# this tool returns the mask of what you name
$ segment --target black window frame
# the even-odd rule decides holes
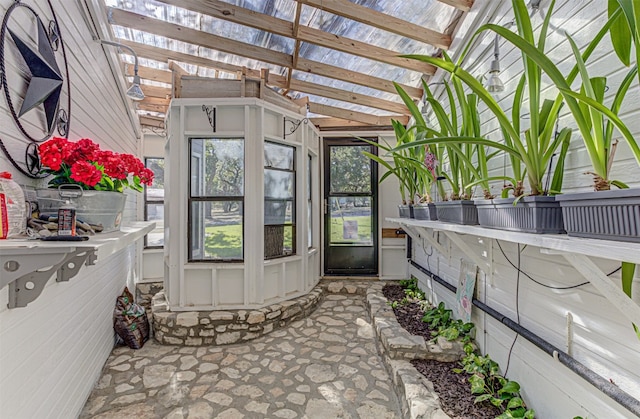
[[[263,172],[269,170],[273,171],[289,173],[293,175],[293,185],[292,187],[293,195],[291,199],[280,199],[268,198],[265,192],[263,199],[266,205],[266,201],[284,201],[291,202],[291,222],[285,222],[282,224],[269,224],[269,226],[281,226],[284,228],[291,227],[292,243],[291,253],[284,253],[284,247],[283,250],[283,254],[271,256],[268,257],[265,252],[264,260],[271,260],[298,255],[297,254],[297,235],[296,231],[297,219],[297,213],[296,208],[298,195],[297,192],[297,154],[298,150],[295,145],[287,144],[274,141],[265,140],[265,144],[273,144],[278,146],[290,148],[292,151],[292,160],[291,169],[287,169],[263,165]],[[267,224],[263,222],[263,235],[266,244]]]
[[[245,204],[244,197],[246,189],[246,175],[243,181],[243,196],[212,196],[206,195],[193,197],[192,194],[191,176],[192,170],[193,140],[242,140],[243,144],[243,154],[242,158],[243,164],[243,177],[246,166],[246,139],[243,137],[223,137],[211,136],[213,137],[198,136],[198,137],[188,137],[189,162],[188,166],[187,187],[188,191],[187,208],[187,259],[189,263],[244,263],[245,249],[245,212],[244,208]],[[242,258],[205,258],[199,259],[193,258],[192,239],[192,204],[195,202],[241,202],[241,221],[242,225],[241,234],[242,246],[241,250],[242,254]]]
[[[149,201],[147,191],[148,188],[146,184],[144,187],[144,221],[148,221],[148,209],[149,205],[157,205],[161,204],[164,208],[165,199],[159,200],[150,200]],[[144,240],[144,249],[164,249],[164,237],[161,245],[157,246],[152,246],[148,245],[148,235],[145,235]],[[149,160],[160,160],[165,161],[165,157],[157,157],[145,156],[144,159],[145,168],[149,168],[148,163]],[[164,192],[164,186],[163,189]]]

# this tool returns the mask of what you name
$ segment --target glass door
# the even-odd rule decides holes
[[[362,154],[363,150],[374,154],[377,148],[358,140],[347,139],[324,139],[324,177],[325,181],[324,216],[325,235],[324,241],[325,275],[378,275],[377,219],[377,167],[369,158]]]

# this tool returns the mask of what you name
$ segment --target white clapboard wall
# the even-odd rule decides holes
[[[7,309],[7,286],[0,292],[0,416],[8,418],[72,418],[78,415],[113,345],[112,313],[115,300],[128,281],[133,282],[136,262],[136,249],[130,247],[104,260],[99,260],[95,266],[82,268],[78,275],[67,282],[60,283],[50,280],[40,297],[25,308]],[[91,138],[106,149],[135,154],[139,153],[139,143],[102,47],[92,38],[76,1],[52,0],[66,47],[71,83],[71,124],[70,139]],[[0,137],[15,158],[22,162],[26,143],[10,116],[3,94],[0,100]],[[0,151],[0,171],[12,172],[16,181],[25,186],[44,186],[46,182],[36,183],[18,173]],[[24,75],[25,67],[18,55],[10,51],[7,55],[7,71]],[[24,1],[34,8],[47,25],[51,14],[46,0]],[[124,220],[135,220],[137,195],[129,192]],[[31,15],[22,11],[14,13],[16,25],[34,29]],[[26,118],[27,128],[37,133],[36,121],[44,119],[43,111],[33,110]],[[15,82],[10,88],[18,110],[25,86]],[[4,15],[11,1],[0,3],[0,15]],[[111,47],[106,53],[117,54]],[[11,44],[11,39],[7,36],[6,43]]]
[[[519,319],[521,324],[559,348],[571,354],[579,361],[636,398],[640,398],[640,344],[628,320],[590,284],[567,290],[550,289],[536,284],[511,266],[501,252],[497,241],[470,236],[461,236],[477,255],[490,261],[490,272],[478,274],[477,298],[513,320]],[[536,410],[536,417],[561,418],[579,416],[593,418],[634,417],[629,412],[520,336],[513,346],[507,377],[521,383],[525,400]],[[559,0],[551,21],[554,26],[569,32],[582,49],[606,20],[606,2],[598,0],[588,1]],[[556,287],[567,287],[587,281],[561,257],[542,253],[539,248],[521,246],[520,269],[541,283]],[[444,237],[440,237],[445,254],[431,248],[428,242],[414,241],[414,260],[452,284],[457,285],[462,260],[472,260]],[[473,320],[477,327],[476,340],[483,353],[488,353],[500,364],[504,373],[515,333],[474,307]],[[590,163],[578,134],[575,130],[566,164],[564,192],[591,190],[591,176],[583,174],[589,170]],[[520,53],[502,39],[500,43],[502,78],[506,90],[497,97],[508,115],[517,81],[523,70]],[[607,37],[589,61],[590,74],[608,76],[610,100],[627,70],[618,62]],[[627,145],[621,140],[616,158],[612,177],[626,181],[632,187],[640,187],[640,170]],[[496,2],[478,1],[474,7],[476,19],[505,25],[513,19],[510,1]],[[563,33],[550,32],[546,52],[566,75],[574,63],[569,45]],[[495,34],[483,36],[465,65],[476,75],[487,74],[493,55],[492,44]],[[621,115],[636,136],[640,133],[640,105],[639,88],[637,80],[626,97]],[[422,273],[411,267],[412,273],[435,302],[444,301],[452,308],[455,304],[455,297],[441,286],[433,283]],[[497,123],[482,106],[483,133],[494,139],[501,138]],[[510,262],[517,265],[519,248],[516,244],[499,241]],[[601,259],[594,259],[604,272],[611,272],[619,266],[617,262]],[[452,50],[453,55],[460,50],[466,30],[474,27],[466,21]],[[503,158],[492,161],[492,175],[503,175]],[[575,126],[567,112],[560,118],[560,127]],[[554,99],[557,92],[545,78],[545,95]],[[640,303],[640,281],[635,279],[634,300]],[[540,27],[543,18],[539,14],[534,17],[534,27]],[[620,284],[620,275],[616,273],[610,277],[615,284]],[[498,195],[502,185],[500,181],[492,190]],[[550,2],[542,1],[542,7],[545,13]],[[528,125],[526,117],[522,123],[524,129]]]

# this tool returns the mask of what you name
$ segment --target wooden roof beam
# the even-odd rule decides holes
[[[168,22],[115,8],[110,8],[112,24],[135,29],[146,32],[224,52],[242,56],[288,68],[292,67],[293,60],[291,55],[245,43]]]
[[[377,98],[370,96],[325,86],[315,84],[295,79],[291,79],[291,90],[297,91],[341,101],[388,111],[401,114],[408,114],[408,110],[403,104],[382,99]]]
[[[243,67],[192,55],[139,43],[134,42],[119,38],[117,41],[134,49],[138,56],[162,62],[177,61],[214,69],[234,74],[242,70]],[[270,72],[269,79],[269,84],[278,87],[286,87],[286,78]],[[247,69],[247,76],[258,79],[262,76],[259,70]]]
[[[138,71],[138,75],[143,79],[170,84],[171,84],[171,72],[164,70],[156,69],[144,66],[139,66]],[[125,74],[130,77],[134,76],[134,64],[125,64]]]
[[[164,119],[154,117],[150,116],[143,116],[141,115],[139,119],[140,119],[140,123],[142,126],[146,126],[155,128],[159,128],[163,129],[165,128]]]
[[[451,36],[437,32],[412,23],[346,0],[295,0],[299,3],[305,4],[321,10],[324,10],[337,15],[405,37],[432,45],[437,48],[448,49],[451,43]]]
[[[313,102],[309,102],[309,111],[316,114],[342,119],[344,125],[344,120],[353,121],[367,125],[378,126],[386,126],[391,125],[391,121],[392,119],[400,121],[405,126],[408,122],[410,117],[404,115],[378,116],[341,108],[326,105]]]
[[[445,4],[447,4],[456,8],[464,12],[468,12],[474,4],[474,0],[438,0],[441,2]]]
[[[298,27],[298,36],[294,38],[293,29],[293,23],[285,20],[258,13],[217,0],[162,0],[163,2],[181,7],[210,16],[295,39],[381,62],[430,75],[435,74],[435,67],[419,61],[399,57],[397,52],[374,46],[358,41],[304,26]],[[201,42],[185,41],[210,48],[224,51],[225,42],[218,48],[214,42],[204,46]],[[161,34],[154,30],[133,26],[138,29],[152,33]],[[114,20],[118,25],[115,11],[123,12],[118,9],[112,9]],[[272,63],[256,56],[244,55],[244,56]],[[195,31],[218,38],[227,39],[199,31]],[[166,22],[152,19],[158,25]],[[255,48],[260,48],[249,44],[243,44]],[[250,52],[242,50],[242,55]],[[140,16],[129,12],[124,12],[132,15]],[[173,36],[168,36],[177,39],[184,40]],[[254,14],[259,15],[258,19]],[[190,31],[193,29],[184,28]]]

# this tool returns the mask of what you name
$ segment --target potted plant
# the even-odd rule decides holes
[[[560,192],[563,178],[564,160],[569,144],[571,132],[568,127],[556,132],[556,123],[562,100],[561,94],[555,101],[541,99],[541,72],[537,62],[523,55],[525,71],[518,84],[514,97],[511,119],[501,108],[482,83],[461,67],[461,61],[456,66],[445,53],[444,59],[422,56],[406,56],[430,63],[450,73],[453,80],[460,80],[477,95],[498,120],[505,142],[485,139],[476,132],[466,136],[430,139],[423,142],[437,141],[446,143],[485,145],[508,153],[512,175],[487,177],[485,172],[474,184],[495,180],[509,181],[499,200],[475,201],[479,208],[481,225],[512,230],[542,233],[558,233],[563,231],[561,211],[553,196]],[[530,47],[543,54],[551,11],[546,17],[536,44],[530,19],[523,2],[513,2],[519,35],[501,27],[502,31],[520,39]],[[530,127],[521,135],[522,102],[529,101]],[[525,194],[524,183],[525,175],[528,181],[529,190]],[[552,161],[557,162],[552,173]],[[514,198],[507,198],[509,190]],[[469,46],[460,59],[464,59]],[[478,33],[487,29],[487,24]]]
[[[119,230],[126,199],[125,189],[130,188],[141,193],[144,185],[151,185],[153,178],[153,172],[145,167],[139,159],[130,154],[122,154],[100,149],[99,145],[88,138],[73,142],[63,138],[55,137],[39,145],[43,173],[50,174],[49,189],[40,189],[36,191],[41,215],[57,215],[57,210],[65,201],[60,195],[58,188],[68,184],[82,189],[82,196],[71,200],[71,204],[75,207],[78,219],[88,224],[101,227],[103,232]]]

